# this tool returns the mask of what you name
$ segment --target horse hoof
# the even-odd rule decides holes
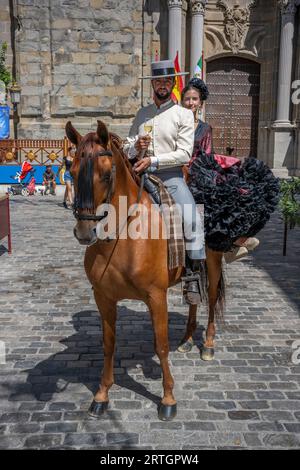
[[[183,342],[178,346],[177,351],[183,353],[187,353],[191,351],[193,347],[194,344],[193,339],[188,339],[187,341]]]
[[[200,355],[202,360],[207,361],[212,361],[214,358],[214,348],[212,348],[202,347]]]
[[[177,404],[171,405],[165,405],[161,403],[160,404],[158,408],[158,418],[163,421],[169,421],[173,420],[176,416],[177,412]]]
[[[109,402],[97,402],[94,400],[93,400],[88,411],[89,416],[95,418],[100,418],[103,413],[107,410]]]

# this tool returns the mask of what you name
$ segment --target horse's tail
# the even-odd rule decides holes
[[[217,296],[215,308],[215,314],[217,322],[225,324],[224,312],[225,314],[226,296],[226,286],[225,275],[222,267],[221,272],[221,274],[220,279],[218,285]]]
[[[199,285],[201,301],[203,303],[207,303],[208,301],[208,271],[206,262],[200,264],[200,274]]]

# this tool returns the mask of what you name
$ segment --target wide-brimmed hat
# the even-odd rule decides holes
[[[190,72],[181,72],[177,73],[175,70],[174,62],[171,60],[164,60],[162,61],[152,62],[151,65],[151,71],[152,75],[150,76],[143,76],[138,78],[143,79],[153,79],[167,77],[173,77],[186,75]]]

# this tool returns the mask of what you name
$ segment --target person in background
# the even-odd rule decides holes
[[[45,187],[45,192],[50,189],[50,193],[54,195],[56,194],[56,182],[55,180],[56,176],[53,171],[51,165],[47,165],[46,167],[46,171],[43,174],[43,184]]]
[[[63,158],[63,161],[60,167],[59,172],[64,168],[65,169],[64,173],[65,191],[64,195],[63,206],[67,209],[72,209],[73,201],[73,194],[72,189],[73,179],[71,174],[70,171],[72,165],[76,150],[73,146],[69,146],[71,147],[68,147],[68,154],[67,156]]]

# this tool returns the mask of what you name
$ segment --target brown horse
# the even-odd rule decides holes
[[[139,180],[121,149],[120,140],[115,134],[109,134],[104,122],[98,121],[97,131],[82,137],[69,121],[66,126],[67,136],[77,149],[71,170],[74,178],[75,198],[75,215],[78,220],[73,232],[80,244],[87,245],[84,262],[86,274],[93,288],[95,300],[102,318],[104,353],[104,364],[100,387],[95,396],[88,413],[94,417],[99,417],[108,406],[108,392],[114,381],[113,372],[117,302],[124,299],[134,299],[144,301],[149,308],[153,325],[155,342],[155,350],[160,361],[163,377],[163,397],[158,409],[158,417],[163,420],[172,420],[176,414],[176,403],[173,393],[174,382],[168,364],[169,345],[168,340],[168,323],[167,292],[168,288],[180,282],[184,268],[168,270],[168,261],[167,240],[162,237],[157,239],[151,238],[150,229],[147,238],[133,239],[129,237],[124,239],[119,235],[108,241],[97,239],[96,226],[106,215],[98,215],[97,209],[105,202],[114,206],[119,221],[119,196],[126,196],[130,207],[138,201],[151,212],[151,199],[145,191],[140,192]],[[212,359],[215,330],[214,323],[215,306],[220,299],[221,266],[222,254],[208,251],[207,261],[209,288],[209,318],[206,339],[202,353],[202,359]],[[196,306],[190,306],[189,319],[184,341],[191,337],[196,326]],[[118,233],[125,229],[132,219],[130,214]],[[160,215],[158,221],[161,231],[162,219]]]

